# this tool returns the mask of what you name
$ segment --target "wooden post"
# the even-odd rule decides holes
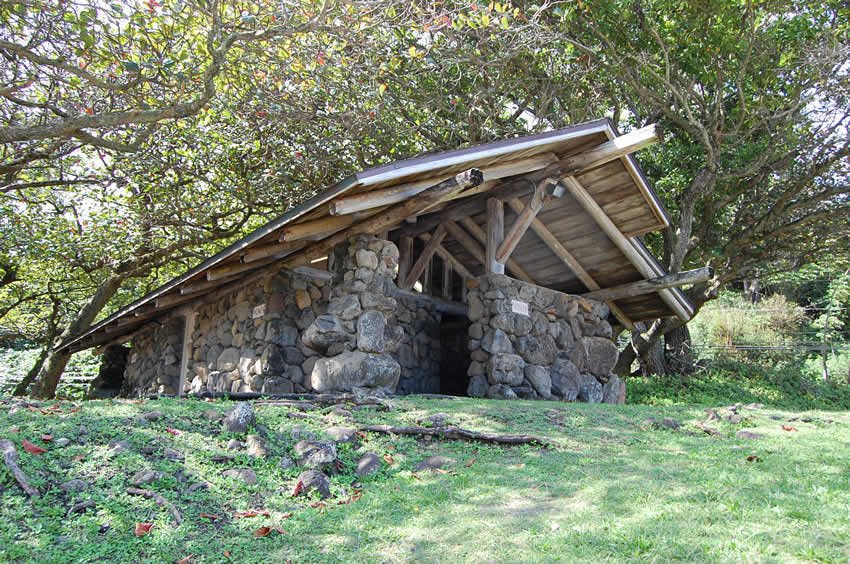
[[[435,231],[421,253],[417,260],[401,282],[401,289],[409,289],[423,273],[430,262],[437,248],[446,236],[446,232],[445,227],[441,225]]]
[[[710,266],[701,268],[644,280],[629,283],[605,289],[596,290],[583,294],[581,297],[603,301],[622,299],[658,291],[663,289],[699,283],[707,281],[713,276],[713,270]]]
[[[412,265],[414,246],[414,239],[410,236],[401,236],[399,243],[399,259],[397,280],[401,283],[402,281],[406,279]]]
[[[469,217],[465,217],[460,220],[460,224],[482,245],[486,245],[486,232],[481,228]],[[532,284],[536,284],[535,280],[514,260],[509,258],[505,263],[511,273],[519,279]],[[485,257],[482,253],[482,264],[484,264]]]
[[[447,261],[443,259],[443,268],[442,291],[442,295],[444,299],[450,300],[452,297],[451,279],[452,271],[451,264]]]
[[[495,258],[499,262],[504,264],[518,244],[536,216],[542,208],[546,201],[547,197],[545,191],[548,185],[557,183],[554,179],[548,178],[538,184],[530,200],[518,214],[512,226],[497,250]]]
[[[184,328],[180,368],[178,389],[177,392],[178,397],[184,396],[189,362],[192,352],[192,335],[194,331],[194,327],[196,312],[194,309],[188,309],[183,313],[184,321]]]
[[[504,239],[504,211],[502,201],[495,198],[489,198],[487,201],[487,230],[486,253],[486,273],[504,274],[504,264],[499,262],[496,258],[498,248]]]

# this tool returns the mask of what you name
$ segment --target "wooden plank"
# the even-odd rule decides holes
[[[208,281],[220,280],[231,277],[233,275],[251,271],[268,265],[278,260],[272,256],[271,258],[262,259],[247,263],[237,262],[228,264],[208,270],[206,276]]]
[[[266,258],[273,257],[281,258],[286,255],[305,246],[307,242],[301,241],[285,241],[285,242],[259,246],[247,249],[242,257],[242,262],[247,263],[252,262]]]
[[[348,227],[354,223],[356,217],[350,216],[342,217],[326,217],[311,221],[304,222],[287,226],[282,229],[279,241],[282,242],[300,240],[329,233],[343,229]]]
[[[496,257],[497,251],[504,238],[504,210],[502,201],[495,198],[489,198],[487,201],[487,236],[485,248],[486,254],[486,261],[485,265],[487,273],[504,274],[504,264],[498,261]]]
[[[423,273],[430,262],[437,248],[442,242],[446,235],[446,231],[444,226],[440,225],[434,232],[416,261],[411,268],[409,272],[402,281],[400,287],[403,289],[410,289],[416,281]]]
[[[642,295],[664,289],[699,283],[707,281],[713,277],[713,270],[710,266],[696,269],[629,283],[610,288],[597,290],[583,294],[582,297],[599,300],[614,300]]]
[[[391,205],[405,200],[446,179],[446,175],[428,178],[388,188],[371,191],[338,199],[330,203],[329,212],[335,216],[345,215],[381,206]],[[542,169],[558,160],[552,152],[524,159],[508,161],[491,166],[484,166],[480,169],[484,176],[483,184],[478,188],[473,188],[471,193],[459,192],[452,198],[465,197],[486,190],[483,186],[492,187],[491,181]]]
[[[442,297],[448,301],[451,297],[451,292],[452,268],[451,264],[447,261],[443,260],[442,292]]]
[[[598,224],[603,231],[646,279],[656,277],[655,271],[600,207],[574,176],[565,176],[562,181],[573,196],[585,209]],[[660,290],[659,294],[664,301],[679,318],[685,321],[689,320],[691,316],[671,294],[669,290]]]
[[[464,218],[459,221],[483,246],[486,241],[486,233],[481,227],[470,218]],[[534,284],[537,282],[513,259],[508,259],[506,263],[509,270],[518,278],[526,282]],[[481,264],[485,264],[483,260]]]
[[[182,295],[195,294],[214,288],[226,283],[236,280],[240,278],[239,273],[226,278],[212,281],[207,280],[193,283],[186,284],[180,287],[179,293]]]
[[[441,245],[437,247],[436,252],[442,259],[450,264],[453,270],[463,277],[468,278],[474,278],[474,277],[463,263],[457,259],[454,255]],[[419,236],[424,240],[427,241],[431,238],[429,234],[423,234]]]
[[[576,175],[622,157],[658,142],[661,136],[659,125],[652,124],[620,136],[589,150],[562,160],[561,165],[563,173],[567,175]]]
[[[483,176],[478,169],[470,169],[421,192],[417,195],[354,224],[349,227],[315,243],[299,253],[297,257],[284,260],[287,265],[292,264],[296,260],[307,261],[325,254],[336,245],[346,241],[352,236],[364,233],[376,233],[393,227],[404,221],[405,218],[413,216],[420,210],[429,207],[434,203],[441,201],[462,190],[481,183]]]
[[[547,186],[556,182],[552,179],[546,179],[538,184],[534,193],[527,204],[520,210],[513,210],[518,214],[510,229],[497,249],[495,256],[495,260],[503,264],[510,256],[540,210],[541,210],[547,199],[545,192]]]

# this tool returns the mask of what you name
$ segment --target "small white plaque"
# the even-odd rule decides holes
[[[254,319],[259,318],[264,316],[266,311],[266,304],[261,304],[253,308],[251,317]]]
[[[529,306],[527,302],[516,300],[511,300],[511,304],[512,312],[526,316],[529,316]]]

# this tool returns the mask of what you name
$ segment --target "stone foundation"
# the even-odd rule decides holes
[[[618,358],[618,351],[612,340],[612,329],[606,320],[609,312],[605,304],[543,288],[501,275],[493,274],[468,283],[469,320],[470,378],[468,393],[472,397],[543,399],[573,401],[623,403],[625,390],[623,383],[611,372]]]
[[[219,299],[149,324],[134,336],[121,393],[126,396],[178,393],[185,318],[193,323],[183,393],[217,392],[301,393],[306,392],[352,391],[358,388],[383,389],[400,394],[441,392],[441,316],[432,300],[399,293],[395,284],[399,251],[393,243],[365,234],[337,247],[329,258],[329,281],[287,271],[270,271],[265,277]],[[625,386],[611,371],[617,361],[606,305],[521,282],[503,275],[492,275],[468,282],[469,395],[475,397],[545,399],[623,403]]]

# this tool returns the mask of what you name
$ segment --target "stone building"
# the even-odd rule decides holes
[[[251,392],[271,394],[384,389],[397,393],[441,393],[510,399],[514,398],[623,403],[626,387],[612,372],[617,359],[616,336],[635,322],[667,316],[689,319],[694,310],[676,286],[705,279],[706,272],[666,275],[639,237],[667,226],[667,216],[630,153],[657,140],[656,128],[650,126],[619,137],[606,119],[569,128],[410,159],[370,169],[345,179],[91,328],[68,344],[73,351],[96,346],[107,352],[112,374],[116,360],[127,358],[119,393],[129,396]]]

